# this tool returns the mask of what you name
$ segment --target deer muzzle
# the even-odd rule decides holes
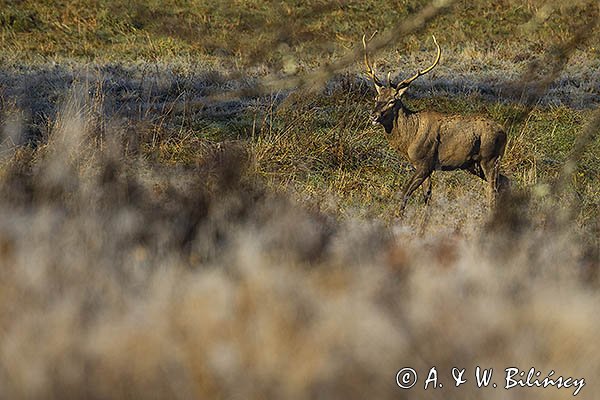
[[[383,114],[378,112],[371,115],[371,123],[372,125],[376,125],[380,124],[383,120]]]

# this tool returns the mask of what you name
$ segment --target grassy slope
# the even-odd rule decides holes
[[[290,48],[299,59],[315,62],[336,54],[353,45],[358,37],[366,31],[390,29],[408,15],[420,9],[429,2],[422,0],[379,2],[375,0],[332,2],[318,0],[304,1],[176,1],[132,1],[127,4],[112,0],[80,1],[26,1],[3,3],[0,18],[0,54],[27,59],[74,57],[87,60],[168,59],[179,57],[201,60],[206,57],[228,58],[235,57],[236,61],[246,65],[257,62],[280,63],[285,52]],[[593,2],[583,5],[560,6],[547,16],[543,12],[542,1],[522,1],[506,0],[501,2],[457,2],[450,11],[430,24],[426,30],[445,36],[444,41],[451,46],[473,45],[479,48],[522,48],[538,51],[570,34],[574,21],[583,21],[595,12]],[[398,43],[400,50],[414,50],[419,44],[416,38],[406,37]],[[539,14],[540,26],[530,30],[526,23]],[[600,53],[597,47],[590,50],[596,58]],[[590,42],[598,42],[598,32]]]

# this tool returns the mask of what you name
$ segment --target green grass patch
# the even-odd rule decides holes
[[[390,30],[412,13],[423,8],[429,1],[413,0],[397,2],[380,2],[373,0],[352,0],[341,2],[325,2],[318,0],[284,2],[251,0],[241,2],[230,0],[182,1],[178,0],[156,1],[135,0],[125,3],[113,0],[79,1],[26,0],[17,2],[4,2],[0,15],[0,55],[7,59],[34,60],[73,58],[87,60],[131,60],[148,59],[168,61],[176,58],[202,61],[221,59],[231,64],[248,65],[263,63],[281,69],[290,57],[298,61],[314,64],[337,56],[356,44],[363,32]],[[436,33],[447,46],[461,47],[470,44],[482,49],[521,48],[537,51],[570,35],[577,25],[597,16],[597,8],[592,1],[556,8],[532,30],[526,25],[539,13],[545,2],[508,0],[498,3],[483,1],[459,2],[429,25],[422,34]],[[395,46],[402,52],[420,48],[423,35],[419,34],[399,39]],[[598,31],[590,32],[590,43],[598,41]],[[598,48],[589,50],[598,56]]]

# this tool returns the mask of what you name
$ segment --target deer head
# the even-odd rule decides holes
[[[401,98],[411,83],[419,77],[429,72],[436,67],[439,62],[441,54],[441,50],[436,40],[435,36],[431,35],[437,48],[437,53],[436,58],[432,65],[416,73],[412,76],[396,84],[391,82],[391,71],[387,75],[387,81],[385,84],[377,77],[375,69],[369,61],[366,36],[363,35],[362,40],[364,48],[364,60],[367,70],[367,74],[373,81],[377,92],[375,107],[372,113],[372,124],[387,123],[394,118],[396,109],[401,106]],[[376,32],[370,37],[369,42],[374,36]]]

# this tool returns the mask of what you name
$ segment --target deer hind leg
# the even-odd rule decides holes
[[[498,174],[498,180],[497,185],[498,193],[504,193],[510,189],[511,184],[510,179],[506,176],[502,174]]]
[[[403,194],[402,199],[402,205],[400,211],[401,215],[404,211],[406,206],[409,199],[412,194],[424,181],[428,179],[431,174],[431,169],[425,168],[418,168],[411,178],[406,187]]]
[[[500,157],[496,157],[488,160],[482,160],[481,165],[485,179],[488,183],[488,201],[491,208],[495,207],[499,189],[499,177]],[[505,181],[503,179],[502,183]]]
[[[431,197],[432,193],[432,188],[431,175],[424,180],[422,184],[423,186],[423,200],[425,205],[427,205]]]

